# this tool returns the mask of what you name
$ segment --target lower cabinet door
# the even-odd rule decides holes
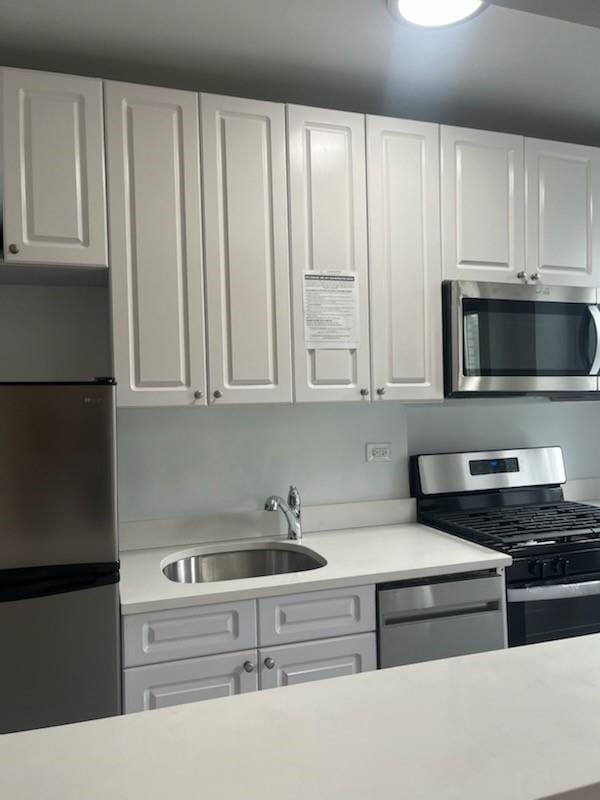
[[[376,669],[376,633],[367,633],[358,635],[259,649],[261,689],[268,689],[370,671]]]
[[[203,657],[134,668],[124,670],[124,709],[125,713],[156,709],[254,691],[258,690],[257,650],[249,650],[229,654]]]

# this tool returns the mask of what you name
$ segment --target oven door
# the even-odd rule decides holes
[[[444,287],[445,355],[445,389],[448,396],[472,393],[528,394],[581,393],[597,391],[600,366],[600,314],[595,289],[574,288],[465,282],[446,282]]]
[[[600,632],[600,579],[592,579],[573,583],[550,583],[520,588],[507,588],[508,631],[509,647]]]

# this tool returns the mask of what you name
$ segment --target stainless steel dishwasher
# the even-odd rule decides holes
[[[408,581],[377,586],[379,667],[383,668],[503,648],[507,646],[504,577],[494,572],[480,572],[433,579],[427,582]]]

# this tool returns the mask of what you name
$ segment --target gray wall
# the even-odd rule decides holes
[[[307,406],[189,409],[123,409],[118,412],[120,512],[122,521],[192,515],[200,512],[230,509],[258,509],[268,493],[284,493],[289,482],[297,483],[307,504],[407,497],[407,453],[562,444],[569,478],[600,477],[600,402],[553,403],[546,400],[465,400],[408,407],[395,403],[358,406],[339,404]],[[365,442],[391,441],[394,455],[391,463],[366,463]]]
[[[52,381],[85,380],[99,376],[110,376],[112,371],[109,346],[108,293],[106,287],[67,286],[0,285],[0,381]]]

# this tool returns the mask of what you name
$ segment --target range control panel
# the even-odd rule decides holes
[[[487,459],[469,460],[469,466],[470,474],[475,476],[478,475],[490,475],[506,473],[512,473],[519,472],[519,463],[518,458],[501,458]]]

